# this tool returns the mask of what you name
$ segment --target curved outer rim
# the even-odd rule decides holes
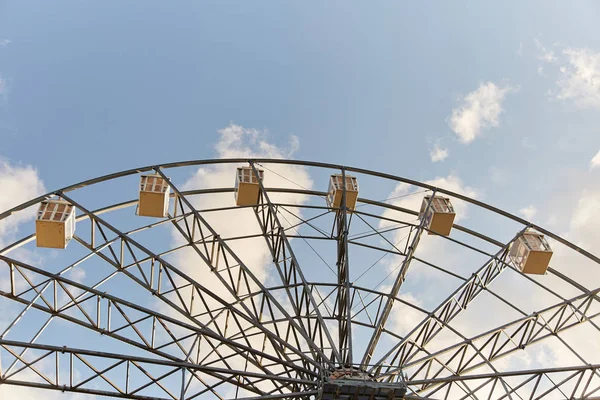
[[[491,205],[472,198],[443,188],[434,186],[415,180],[367,169],[328,163],[298,160],[263,158],[229,158],[227,159],[214,159],[194,160],[153,165],[126,170],[94,178],[50,192],[21,204],[0,214],[0,221],[16,212],[20,211],[52,196],[68,192],[87,186],[117,178],[160,169],[218,164],[236,164],[253,162],[257,163],[280,164],[314,167],[341,170],[373,176],[404,183],[445,194],[454,197],[496,213],[514,221],[534,229],[543,234],[578,252],[588,258],[600,264],[600,258],[556,234],[513,214]]]

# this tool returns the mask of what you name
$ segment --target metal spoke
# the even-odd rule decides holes
[[[489,285],[508,267],[506,261],[511,243],[523,233],[526,227],[510,241],[490,260],[486,263],[454,292],[420,323],[402,340],[386,353],[370,370],[379,374],[391,369],[391,365],[401,366],[407,363],[453,319],[458,315]],[[385,362],[388,366],[384,367]]]
[[[539,369],[472,375],[451,376],[442,378],[411,380],[407,381],[409,387],[419,387],[436,388],[436,392],[456,382],[480,381],[485,380],[476,390],[495,385],[501,379],[512,378],[515,383],[513,390],[494,398],[503,399],[510,399],[521,394],[528,393],[528,399],[541,399],[555,391],[562,391],[561,387],[569,387],[571,395],[564,397],[582,399],[597,399],[596,394],[600,388],[600,365],[595,364],[581,366]],[[406,398],[425,399],[432,395],[433,391],[422,391],[418,396]],[[552,383],[548,389],[539,389],[539,383],[543,379]],[[533,381],[537,381],[532,389],[525,388],[526,384]],[[475,392],[471,392],[459,399],[466,399]]]
[[[10,267],[29,272],[46,279],[43,283],[48,287],[54,288],[54,301],[36,302],[37,296],[31,302],[21,296],[0,291],[0,295],[47,313],[53,318],[57,317],[137,347],[164,358],[172,360],[184,360],[197,363],[198,359],[190,357],[194,350],[200,346],[199,341],[218,355],[224,345],[237,356],[252,363],[255,367],[269,373],[269,369],[263,365],[264,359],[284,366],[289,376],[299,373],[309,377],[312,372],[241,343],[231,338],[226,338],[205,327],[199,328],[105,293],[85,286],[60,276],[51,274],[43,270],[0,256]],[[72,307],[68,304],[56,303],[57,290],[68,295],[81,312],[77,313],[67,313]],[[137,335],[133,337],[124,335],[120,332],[126,328],[133,328]],[[174,344],[181,353],[165,352],[165,348]],[[166,334],[169,339],[158,341],[154,339],[161,333]],[[149,319],[154,323],[149,327],[139,323]],[[75,290],[82,292],[76,299],[70,292]],[[117,323],[115,319],[117,315],[124,319],[126,323]],[[139,317],[135,320],[127,316],[132,311]],[[188,338],[197,338],[191,345],[185,343]],[[224,366],[229,367],[227,359],[221,359]],[[90,309],[90,314],[85,313],[85,308]],[[6,370],[11,371],[12,366]],[[22,271],[21,275],[26,276]]]
[[[322,341],[324,336],[333,353],[333,361],[322,352],[323,342],[319,346],[315,343],[316,337],[310,337],[311,350],[319,355],[319,361],[329,364],[336,360],[341,363],[341,357],[326,326],[309,287],[282,225],[278,217],[277,212],[266,191],[260,178],[258,180],[262,204],[255,208],[255,214],[266,240],[267,245],[277,268],[281,279],[286,286],[295,283],[299,284],[294,294],[286,288],[287,296],[294,309],[296,315],[300,315],[303,306],[306,314],[315,314],[317,319],[315,327],[305,326],[303,320],[299,321],[306,333],[311,332],[318,334]],[[256,167],[251,163],[253,173],[259,177]]]
[[[174,382],[165,378],[173,374],[182,374],[186,372],[205,388],[209,387],[204,381],[208,378],[215,379],[230,385],[238,386],[261,395],[268,395],[264,391],[257,389],[260,383],[268,382],[281,389],[286,395],[301,392],[316,386],[314,381],[270,374],[263,374],[240,370],[212,367],[188,362],[156,359],[72,348],[0,339],[0,353],[5,352],[4,357],[17,356],[15,349],[29,349],[43,353],[29,362],[18,358],[24,367],[12,373],[0,370],[0,383],[19,384],[19,377],[28,371],[33,371],[46,382],[35,386],[77,392],[90,393],[135,399],[146,399],[150,397],[136,394],[146,388],[152,386],[172,395],[165,398],[180,399],[190,399],[196,397],[197,392],[186,393],[183,380]],[[90,377],[85,378],[74,373],[73,364],[76,360],[94,373]],[[137,368],[147,376],[149,383],[137,384],[130,378],[131,371]],[[107,373],[116,368],[123,370],[122,385],[109,379]],[[111,390],[98,391],[93,388],[98,380],[109,382]],[[68,375],[61,373],[59,360],[70,365]],[[52,358],[57,360],[53,368],[43,364],[42,360]],[[110,367],[97,367],[97,365],[104,365],[108,362]],[[160,371],[160,375],[148,371]],[[184,394],[176,396],[170,393]]]
[[[223,259],[225,265],[229,265],[227,260],[227,256],[231,257],[243,272],[239,277],[238,283],[232,280],[230,274],[216,274],[222,283],[239,302],[240,296],[238,292],[239,287],[249,288],[251,284],[261,289],[263,298],[289,319],[291,328],[298,334],[307,341],[311,351],[314,355],[314,359],[318,362],[326,359],[322,350],[314,342],[309,333],[290,317],[286,310],[266,288],[236,254],[229,247],[220,237],[211,225],[202,217],[185,196],[183,196],[176,186],[157,168],[157,172],[167,181],[181,203],[182,213],[184,205],[193,213],[195,225],[204,240],[204,232],[207,230],[216,241],[217,248],[209,248],[205,245],[201,248],[192,242],[189,243],[206,264],[211,266],[217,263],[220,255]],[[256,304],[253,304],[254,311],[243,301],[238,303],[244,310],[247,316],[253,319],[254,324],[264,325],[265,321],[261,320],[256,308]],[[212,268],[213,272],[217,272],[217,268]],[[181,235],[185,235],[184,231],[180,230]],[[193,240],[189,234],[187,238]]]
[[[198,323],[191,310],[194,302],[194,295],[200,299],[205,298],[212,300],[229,310],[239,318],[251,324],[267,336],[280,356],[287,358],[286,350],[291,351],[303,361],[304,367],[311,365],[315,368],[320,368],[319,364],[315,362],[300,351],[291,346],[288,342],[266,328],[261,324],[256,324],[251,314],[249,315],[247,309],[243,311],[231,306],[220,297],[207,288],[200,284],[165,260],[140,244],[132,238],[124,234],[102,219],[94,215],[88,210],[71,198],[63,194],[63,198],[67,200],[90,217],[95,220],[97,224],[103,226],[115,234],[119,236],[121,240],[127,242],[142,253],[154,260],[158,264],[166,278],[171,281],[171,285],[175,287],[173,280],[175,276],[190,285],[193,290],[188,297],[184,298],[179,291],[176,291],[177,299],[171,300],[162,295],[161,299],[184,316],[194,323]],[[152,287],[147,285],[137,277],[123,270],[124,274],[143,287],[152,293],[159,295]],[[212,259],[207,257],[208,264],[213,266]]]
[[[590,313],[590,304],[595,301],[600,304],[597,296],[600,288],[567,300],[563,301],[544,309],[530,314],[453,345],[424,357],[403,364],[403,369],[420,366],[415,373],[415,376],[426,369],[429,376],[437,378],[449,362],[471,347],[475,348],[477,352],[469,351],[468,357],[464,357],[454,373],[459,374],[464,374],[477,369],[495,360],[515,352],[520,351],[533,344],[555,336],[564,331],[584,323],[589,322],[600,315],[600,313]],[[400,372],[399,368],[380,375],[382,379],[392,376]],[[441,361],[441,356],[450,361]]]
[[[368,344],[361,363],[363,368],[370,363],[377,345],[390,314],[394,304],[394,300],[397,296],[404,281],[414,255],[419,243],[422,234],[425,228],[426,218],[422,218],[420,223],[413,235],[412,241],[408,248],[408,249],[397,276],[391,289],[390,295],[378,320],[374,331]],[[428,209],[431,205],[436,192],[434,191],[427,205]]]
[[[351,310],[352,300],[350,296],[351,287],[350,276],[348,240],[350,222],[348,218],[347,197],[347,186],[345,169],[341,168],[342,182],[342,196],[340,209],[336,210],[335,225],[337,245],[337,260],[336,264],[338,269],[338,287],[337,306],[339,319],[338,323],[339,337],[338,345],[341,359],[340,360],[341,364],[348,366],[353,363],[352,340]]]

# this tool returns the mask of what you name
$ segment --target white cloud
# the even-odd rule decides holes
[[[430,150],[430,158],[432,162],[444,161],[449,155],[449,152],[447,148],[442,148],[438,145],[440,144],[435,144],[433,148],[433,149]]]
[[[0,39],[0,47],[2,47],[6,46],[11,43],[11,40],[7,39]]]
[[[541,51],[541,55],[537,57],[539,58],[538,59],[544,62],[551,63],[553,63],[557,61],[557,59],[553,51],[547,50],[545,46],[536,38],[534,41],[535,43],[537,48]]]
[[[564,53],[568,59],[568,65],[560,68],[561,78],[557,81],[558,91],[556,98],[562,100],[572,100],[579,108],[600,108],[600,53],[587,48],[567,48]]]
[[[298,139],[293,136],[290,140],[290,147],[286,149],[278,146],[267,141],[267,132],[232,124],[227,127],[218,131],[219,139],[215,147],[219,158],[288,158],[298,149],[299,145]],[[249,209],[235,210],[236,224],[231,224],[231,213],[207,216],[215,229],[224,237],[255,233],[259,228],[253,211]],[[264,178],[265,186],[301,188],[312,188],[312,182],[306,169],[288,165],[269,165]],[[188,189],[202,187],[218,187],[231,186],[234,179],[237,166],[231,165],[218,165],[210,167],[199,168],[194,176],[184,183],[183,188]],[[245,240],[231,245],[234,249],[248,265],[256,266],[255,272],[261,280],[266,278],[265,267],[270,255],[262,237],[254,240]],[[234,196],[230,192],[194,200],[194,205],[199,208],[222,207],[228,205],[234,206]],[[282,201],[289,204],[301,204],[307,201],[309,197],[290,194],[271,193],[270,198],[275,201]],[[179,233],[174,232],[175,238],[180,241]],[[195,259],[192,269],[197,265]]]
[[[600,166],[600,151],[598,151],[595,156],[591,159],[590,166],[591,169],[595,168]]]
[[[480,136],[483,130],[492,127],[499,127],[499,116],[503,111],[502,104],[506,95],[511,89],[511,87],[500,87],[492,82],[483,83],[474,91],[467,94],[458,108],[453,109],[449,124],[461,142],[467,144],[473,141],[476,137]]]
[[[519,214],[525,218],[527,220],[532,220],[535,216],[537,214],[537,210],[535,206],[531,205],[527,205],[529,206],[522,208],[519,210]]]
[[[300,146],[299,138],[295,135],[291,135],[289,141],[289,148],[287,153],[287,157],[290,158],[291,157],[299,150]]]
[[[577,243],[590,250],[596,249],[600,243],[598,232],[598,226],[600,226],[600,189],[594,189],[590,188],[582,191],[573,213],[571,220],[568,236]]]
[[[2,212],[42,194],[46,191],[37,171],[31,166],[26,165],[22,166],[14,165],[7,161],[0,159],[0,187],[2,187],[0,194],[0,212]],[[21,212],[13,214],[0,222],[0,244],[13,237],[17,231],[20,224],[28,221],[34,218],[36,212],[36,208],[30,208]]]
[[[6,90],[6,80],[1,77],[3,76],[0,76],[0,94],[4,94]]]
[[[86,272],[84,269],[80,268],[73,268],[69,273],[71,279],[76,282],[82,283],[86,277]]]
[[[298,139],[293,136],[290,140],[289,148],[283,148],[267,141],[267,132],[232,124],[227,127],[218,131],[219,139],[215,146],[218,158],[286,158],[291,157],[299,146]],[[208,222],[224,237],[255,233],[259,229],[254,212],[250,209],[240,209],[226,213],[207,215]],[[231,186],[234,180],[237,165],[225,164],[198,168],[195,174],[182,185],[184,190],[201,187],[224,187]],[[309,188],[313,185],[306,169],[287,165],[269,165],[265,173],[264,181],[266,186],[301,188]],[[262,280],[266,279],[265,266],[270,256],[262,238],[241,241],[231,244],[233,248],[247,264],[256,267],[255,273]],[[198,208],[205,208],[229,206],[234,206],[234,197],[232,193],[225,193],[193,199],[194,205]],[[273,193],[269,195],[272,200],[280,200],[290,204],[302,204],[308,200],[307,196]],[[178,232],[174,230],[173,235],[177,241],[182,240]],[[231,214],[235,214],[236,224],[231,224]],[[195,269],[197,261],[195,257],[190,268]],[[183,265],[187,265],[187,256],[180,260]]]
[[[413,308],[403,307],[402,312],[396,314],[391,322],[392,327],[392,331],[396,332],[401,335],[407,335],[423,318],[423,314]],[[404,300],[419,307],[423,307],[422,301],[411,293],[408,292],[399,294],[399,297]],[[391,290],[391,286],[383,286],[380,290],[384,293],[389,293]]]
[[[544,67],[540,65],[541,66],[538,66],[537,72],[539,76],[545,76],[544,69]]]
[[[557,60],[553,52],[549,52],[545,53],[539,58],[543,61],[550,63],[556,62]]]

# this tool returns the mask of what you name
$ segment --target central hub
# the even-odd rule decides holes
[[[319,399],[324,400],[403,400],[407,391],[406,385],[403,381],[398,383],[385,383],[376,381],[373,377],[366,372],[354,367],[348,367],[346,368],[339,368],[332,371],[326,377],[323,386],[320,391]]]

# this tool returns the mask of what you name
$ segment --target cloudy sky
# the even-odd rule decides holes
[[[180,160],[254,155],[288,157],[356,166],[448,186],[539,224],[597,253],[600,240],[595,228],[600,222],[600,32],[600,3],[581,1],[576,6],[556,1],[504,2],[409,4],[398,2],[353,3],[334,1],[324,3],[241,1],[182,2],[176,6],[164,2],[66,1],[59,3],[35,1],[0,1],[0,185],[0,212],[46,191],[119,170]],[[19,226],[33,215],[25,214],[0,225],[0,246],[17,238]],[[198,174],[187,183],[208,181]],[[302,175],[299,181],[312,186],[310,177]]]

